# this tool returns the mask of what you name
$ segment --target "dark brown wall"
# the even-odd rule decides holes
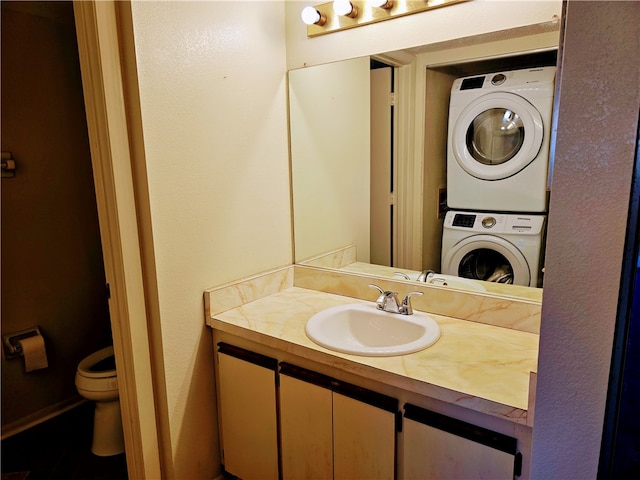
[[[78,362],[88,354],[111,343],[109,318],[95,197],[71,2],[2,2],[1,70],[2,74],[2,151],[12,153],[17,165],[16,178],[2,178],[2,202],[2,333],[6,334],[36,325],[41,327],[47,348],[49,368],[25,374],[23,358],[2,361],[2,422],[4,435],[6,425],[38,416],[76,397],[74,377]]]

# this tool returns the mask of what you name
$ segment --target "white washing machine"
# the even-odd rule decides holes
[[[541,262],[544,244],[545,215],[506,214],[448,211],[444,223],[442,247],[442,273],[472,279],[527,286],[538,287],[542,285]]]
[[[547,184],[551,127],[556,67],[542,67],[458,78],[454,81],[451,93],[449,113],[447,149],[447,169],[448,207],[455,209],[469,209],[481,211],[545,212],[547,208]]]

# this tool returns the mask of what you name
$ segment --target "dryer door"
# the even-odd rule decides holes
[[[489,235],[474,235],[463,239],[452,247],[445,256],[442,267],[444,274],[454,275],[465,278],[494,282],[530,286],[531,276],[530,268],[525,258],[515,245],[500,237]]]
[[[500,180],[516,174],[532,162],[539,153],[543,139],[543,125],[541,115],[533,105],[520,96],[506,92],[496,92],[479,97],[469,104],[456,119],[448,139],[456,161],[468,174],[483,180]]]

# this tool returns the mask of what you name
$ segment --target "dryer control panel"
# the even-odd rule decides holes
[[[449,211],[446,215],[444,224],[444,228],[470,231],[526,235],[539,235],[542,231],[545,219],[544,215],[509,214],[466,212],[459,212]]]
[[[452,92],[481,89],[493,89],[497,87],[514,89],[526,87],[531,88],[537,88],[543,85],[553,87],[556,71],[556,67],[548,66],[544,67],[516,70],[474,76],[462,77],[455,80],[452,86]]]

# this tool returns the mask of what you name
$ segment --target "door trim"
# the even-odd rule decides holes
[[[129,479],[162,478],[162,474],[156,408],[156,377],[151,360],[151,340],[148,328],[148,312],[139,231],[142,227],[138,219],[130,147],[119,35],[119,27],[116,1],[79,1],[75,0],[74,10],[90,146],[106,277],[111,291],[109,302],[114,349],[116,361]]]

